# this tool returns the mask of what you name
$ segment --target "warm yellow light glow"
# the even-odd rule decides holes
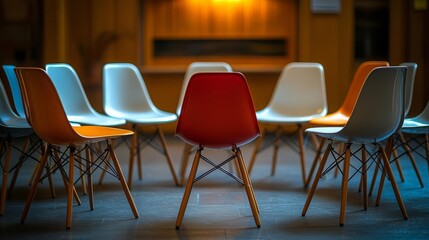
[[[220,2],[225,3],[239,3],[243,1],[244,0],[212,0],[212,2],[213,2],[222,3]]]

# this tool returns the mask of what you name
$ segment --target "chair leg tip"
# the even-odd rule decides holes
[[[340,223],[339,226],[342,227],[344,226],[344,223]]]
[[[258,226],[257,224],[257,228],[260,228],[261,227],[260,223]]]
[[[176,226],[175,229],[178,230],[180,229],[180,226]]]

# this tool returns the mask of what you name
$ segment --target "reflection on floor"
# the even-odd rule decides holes
[[[358,192],[359,178],[355,176],[350,182],[345,227],[339,227],[338,222],[339,218],[341,175],[336,178],[329,172],[321,181],[306,216],[301,217],[301,211],[307,196],[307,191],[303,188],[298,154],[285,144],[280,149],[276,175],[270,176],[272,149],[267,149],[259,154],[251,176],[260,210],[262,227],[256,229],[244,189],[233,180],[218,170],[195,185],[191,195],[186,213],[180,230],[175,230],[175,223],[184,189],[175,186],[165,160],[159,153],[151,149],[146,149],[142,152],[143,164],[143,180],[138,180],[138,175],[134,174],[132,193],[140,214],[140,218],[134,218],[118,181],[108,174],[102,185],[95,184],[95,210],[89,211],[88,196],[81,193],[80,185],[77,186],[83,205],[73,207],[73,222],[71,230],[65,230],[66,194],[59,174],[54,175],[56,186],[56,198],[52,199],[47,180],[41,184],[34,200],[25,224],[20,224],[20,217],[28,188],[28,182],[35,162],[27,162],[21,172],[12,196],[6,202],[5,216],[0,217],[0,239],[61,239],[66,238],[89,239],[274,239],[365,239],[426,239],[429,234],[429,182],[427,162],[419,155],[415,156],[426,187],[421,189],[410,163],[406,157],[402,157],[401,162],[405,177],[405,182],[400,182],[397,167],[393,167],[409,216],[409,220],[404,220],[398,207],[390,183],[386,182],[380,206],[374,207],[376,192],[370,197],[370,207],[364,212],[362,205],[362,194]],[[169,135],[168,140],[176,169],[178,172],[183,142]],[[125,174],[128,174],[128,152],[123,144],[117,151]],[[226,155],[225,151],[206,150],[206,155],[220,163]],[[253,147],[253,143],[242,147],[244,158],[248,163]],[[307,172],[314,156],[314,150],[309,145],[306,152]],[[210,165],[201,162],[200,169],[209,169]],[[99,171],[94,176],[94,180],[98,180]],[[369,180],[373,174],[370,169]]]

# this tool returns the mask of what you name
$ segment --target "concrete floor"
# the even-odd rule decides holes
[[[333,173],[329,173],[321,180],[306,216],[302,217],[301,212],[308,193],[303,187],[298,156],[289,146],[283,145],[280,149],[276,175],[270,176],[272,148],[263,151],[259,154],[251,176],[261,214],[261,228],[256,228],[244,189],[232,179],[217,171],[201,181],[196,183],[192,192],[182,225],[180,230],[175,230],[175,223],[184,188],[175,186],[165,160],[158,152],[149,148],[143,150],[143,179],[139,180],[135,172],[132,193],[141,217],[134,218],[118,181],[108,174],[102,185],[95,184],[95,210],[89,211],[88,196],[81,193],[80,185],[77,186],[83,204],[73,206],[73,224],[70,230],[65,229],[66,203],[66,195],[58,172],[54,176],[56,187],[56,198],[52,199],[47,181],[41,183],[25,223],[20,225],[20,218],[28,188],[28,180],[34,166],[33,160],[25,163],[12,197],[6,201],[6,208],[4,216],[0,217],[0,239],[249,239],[417,239],[427,239],[429,235],[429,187],[421,188],[409,161],[404,156],[401,162],[405,177],[405,182],[400,182],[397,169],[393,167],[405,205],[409,215],[408,221],[403,219],[389,182],[386,182],[380,207],[374,207],[375,193],[370,198],[370,207],[364,212],[362,205],[362,195],[358,191],[359,178],[355,177],[350,180],[345,225],[339,228],[339,217],[341,177],[334,178]],[[170,135],[167,139],[177,172],[178,172],[183,144],[180,140]],[[125,175],[128,176],[128,151],[125,144],[116,149]],[[428,164],[422,157],[415,155],[425,185],[429,186]],[[225,151],[205,150],[206,155],[214,161],[221,162],[226,155]],[[248,164],[254,142],[242,147],[244,158]],[[306,153],[308,170],[315,152],[309,147]],[[202,162],[199,170],[209,169],[209,165]],[[93,176],[98,181],[99,170]]]

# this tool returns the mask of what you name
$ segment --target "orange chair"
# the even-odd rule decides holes
[[[42,172],[49,157],[56,151],[57,147],[66,146],[69,150],[69,155],[67,159],[57,159],[57,161],[68,161],[69,168],[68,175],[68,191],[66,225],[67,229],[71,229],[72,217],[73,194],[74,184],[74,166],[80,159],[75,157],[77,147],[86,151],[86,172],[88,179],[88,192],[91,210],[93,209],[93,197],[92,180],[91,175],[93,171],[92,166],[100,166],[99,161],[105,161],[108,154],[113,161],[117,176],[121,183],[122,187],[133,213],[137,219],[139,215],[137,209],[122,172],[119,162],[111,144],[113,138],[124,136],[133,135],[132,131],[121,129],[107,127],[93,126],[84,126],[74,127],[70,125],[59,97],[52,82],[47,74],[42,68],[19,67],[15,69],[21,88],[26,116],[29,123],[37,135],[46,142],[46,150],[40,161],[40,166],[37,171],[22,214],[21,220],[22,224],[25,220],[32,202],[35,196]],[[98,155],[93,163],[91,155],[97,153],[91,149],[90,144],[95,142],[106,141],[107,147],[104,154]]]
[[[346,96],[341,106],[338,110],[323,117],[310,120],[310,124],[322,126],[344,126],[347,122],[354,108],[355,104],[360,92],[363,85],[366,79],[369,74],[374,68],[379,67],[389,66],[389,63],[384,61],[366,61],[361,64],[355,72],[353,79],[350,85]],[[309,183],[310,182],[323,148],[325,140],[323,137],[317,149],[316,154],[309,172],[305,185],[307,188]]]
[[[258,208],[252,185],[239,147],[255,139],[259,134],[259,129],[253,104],[249,89],[245,78],[242,74],[234,72],[216,73],[197,73],[192,76],[187,87],[176,130],[177,135],[188,144],[198,147],[192,165],[176,222],[176,229],[179,229],[181,224],[194,183],[206,176],[217,169],[220,170],[244,185],[256,225],[260,228],[260,220]],[[231,149],[234,155],[219,164],[217,164],[202,155],[203,148],[222,149]],[[221,167],[234,159],[237,161],[240,177],[234,175]],[[200,158],[214,167],[207,172],[202,174],[196,178],[196,174],[200,160]]]

